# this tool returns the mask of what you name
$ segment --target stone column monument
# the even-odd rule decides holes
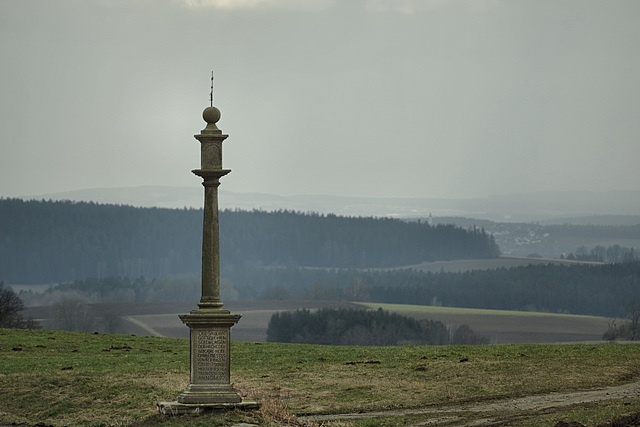
[[[203,179],[204,193],[204,209],[202,255],[202,295],[197,309],[179,317],[190,329],[190,381],[186,389],[178,398],[178,402],[164,402],[158,403],[159,412],[167,414],[191,413],[227,409],[254,409],[260,406],[255,402],[243,401],[230,383],[230,329],[242,317],[222,308],[223,303],[220,299],[220,264],[219,241],[218,200],[219,179],[231,171],[222,167],[222,142],[229,136],[223,134],[216,124],[220,118],[220,112],[213,104],[213,86],[212,84],[211,105],[204,110],[203,117],[207,125],[195,138],[201,142],[201,168],[191,171]]]

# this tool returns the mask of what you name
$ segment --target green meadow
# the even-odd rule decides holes
[[[504,425],[555,425],[559,421],[577,421],[587,425],[596,425],[624,415],[640,412],[640,396],[612,397],[595,402],[540,410],[495,407],[490,413],[473,413],[463,410],[469,404],[490,404],[513,399],[598,389],[637,382],[640,378],[640,344],[596,344],[546,345],[535,344],[464,346],[348,347],[242,342],[232,342],[232,382],[242,395],[262,403],[261,410],[250,412],[232,412],[194,416],[167,417],[157,414],[155,403],[175,400],[187,385],[189,374],[189,340],[178,338],[0,329],[0,424],[115,426],[170,425],[206,425],[225,426],[243,422],[261,425],[320,425],[310,415],[380,412],[376,418],[321,420],[322,425],[418,425],[431,421],[436,425],[461,425],[488,418],[507,420]],[[436,412],[415,412],[423,408],[449,410],[447,418]]]

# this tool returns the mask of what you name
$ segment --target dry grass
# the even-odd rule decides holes
[[[251,422],[262,425],[314,426],[312,422],[299,419],[302,414],[342,413],[409,408],[421,408],[475,402],[489,402],[500,399],[588,389],[625,383],[640,378],[640,345],[519,345],[467,347],[463,346],[347,347],[232,342],[232,380],[243,395],[263,403],[260,411],[248,414],[236,413],[206,417],[166,419],[155,414],[155,404],[160,401],[175,400],[186,386],[189,374],[189,349],[188,340],[41,331],[20,331],[0,330],[0,357],[2,364],[0,379],[0,423],[14,423],[58,425],[228,425],[239,422]]]
[[[640,376],[640,361],[631,348],[624,345],[550,345],[540,346],[524,345],[468,347],[402,347],[364,348],[320,346],[290,346],[286,355],[268,357],[268,352],[277,351],[279,345],[263,345],[256,353],[256,345],[237,344],[236,360],[245,358],[240,354],[244,348],[255,356],[247,366],[238,361],[234,370],[236,380],[253,390],[272,390],[279,387],[290,392],[287,398],[289,408],[296,413],[370,411],[393,408],[410,408],[498,399],[507,396],[515,397],[570,390],[581,390],[618,384]],[[269,367],[262,363],[267,360],[272,361]]]
[[[291,396],[296,393],[295,390],[288,390],[278,387],[274,387],[270,389],[260,388],[251,388],[246,386],[238,385],[235,387],[243,398],[254,399],[260,402],[261,406],[258,412],[259,416],[271,424],[281,426],[315,427],[320,425],[312,421],[301,420],[290,411],[291,401]]]

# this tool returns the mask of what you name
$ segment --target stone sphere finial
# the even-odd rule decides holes
[[[214,124],[218,122],[220,120],[221,114],[218,108],[216,107],[211,106],[204,109],[203,114],[203,118],[207,124]]]
[[[215,124],[220,120],[221,114],[218,108],[211,106],[204,109],[202,116],[207,124],[206,128],[201,132],[204,134],[219,134],[221,133],[220,129]]]

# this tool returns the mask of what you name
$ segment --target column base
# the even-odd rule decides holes
[[[203,404],[226,403],[238,403],[242,401],[242,399],[233,388],[229,383],[229,385],[193,384],[189,384],[183,393],[178,398],[178,403],[189,404]]]
[[[260,408],[260,403],[253,401],[242,401],[235,403],[220,403],[198,404],[188,404],[177,402],[161,402],[157,403],[158,412],[163,415],[172,416],[172,415],[195,414],[201,414],[234,410],[256,410]]]

